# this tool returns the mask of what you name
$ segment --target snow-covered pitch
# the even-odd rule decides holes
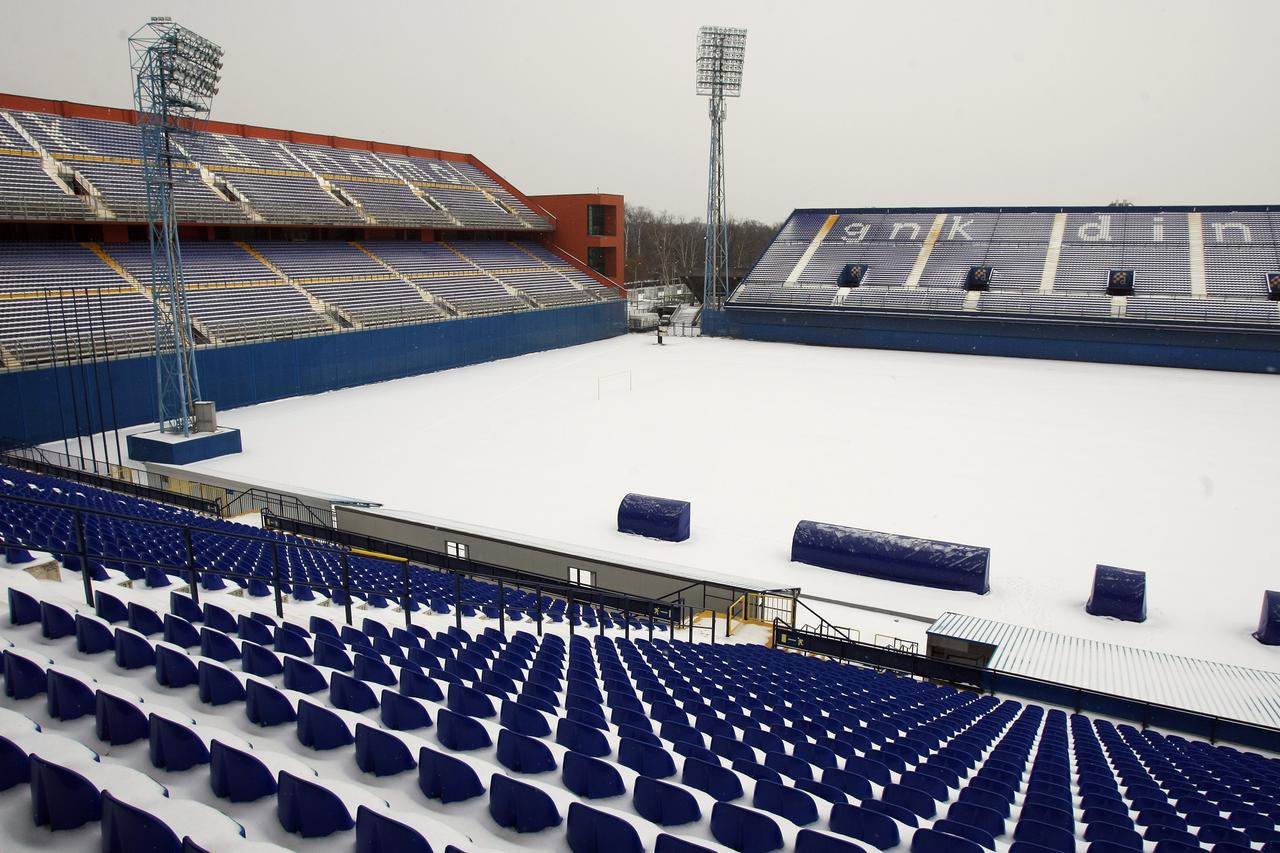
[[[746,579],[767,587],[800,586],[807,595],[934,617],[949,609],[1069,634],[1268,669],[1280,669],[1280,651],[1252,640],[1264,589],[1280,584],[1276,524],[1280,458],[1271,445],[1280,414],[1280,383],[1271,376],[1139,367],[814,347],[716,339],[670,339],[660,348],[650,336],[631,336],[466,368],[223,412],[220,422],[243,430],[245,452],[196,467],[374,500],[392,508],[437,516]],[[791,533],[800,518],[991,547],[991,594],[939,591],[854,576],[789,562]],[[693,537],[678,545],[617,533],[615,514],[621,496],[632,491],[692,501]],[[1083,609],[1098,562],[1148,573],[1149,619],[1142,625],[1089,617]],[[836,623],[921,640],[926,623],[815,603]]]

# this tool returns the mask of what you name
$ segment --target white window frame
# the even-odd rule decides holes
[[[446,552],[448,556],[463,559],[468,559],[469,551],[467,544],[463,543],[446,540]]]
[[[568,572],[569,583],[573,585],[591,588],[596,587],[596,571],[589,569],[583,569],[569,565]]]

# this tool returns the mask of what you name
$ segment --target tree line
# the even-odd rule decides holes
[[[704,219],[683,219],[639,205],[628,205],[625,214],[625,269],[627,281],[659,280],[666,284],[684,280],[696,294],[701,293],[701,281],[704,270],[706,227]],[[735,280],[744,276],[763,253],[781,224],[769,224],[755,220],[731,219],[728,228],[730,275]]]

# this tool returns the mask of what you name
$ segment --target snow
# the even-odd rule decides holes
[[[263,729],[247,720],[242,703],[214,707],[201,703],[195,687],[172,689],[157,685],[152,667],[126,671],[112,664],[110,654],[86,655],[76,651],[74,637],[44,640],[39,623],[13,627],[8,621],[5,590],[12,586],[73,612],[88,614],[79,574],[59,569],[60,582],[41,581],[0,561],[0,649],[13,644],[12,651],[93,681],[93,687],[126,697],[149,711],[194,725],[193,729],[207,742],[215,737],[238,749],[250,744],[255,756],[272,768],[319,779],[339,795],[353,817],[359,804],[386,804],[394,818],[423,829],[439,850],[452,843],[465,850],[515,851],[530,848],[566,850],[562,828],[535,841],[497,826],[487,814],[487,796],[448,806],[426,798],[418,788],[416,771],[382,778],[362,772],[353,759],[354,746],[319,752],[299,744],[292,724]],[[309,840],[286,832],[277,820],[275,796],[245,804],[218,799],[210,789],[208,765],[177,773],[152,766],[146,739],[114,747],[96,737],[94,714],[67,722],[51,718],[43,694],[21,701],[0,695],[0,735],[38,746],[39,753],[98,781],[126,800],[172,821],[173,825],[209,842],[208,850],[249,851],[227,834],[231,820],[243,827],[248,841],[280,845],[272,848],[331,853],[353,850],[353,831]],[[99,824],[54,834],[33,824],[28,786],[22,784],[0,794],[0,849],[7,853],[35,853],[54,845],[60,850],[90,853],[101,849]],[[136,602],[159,612],[168,611],[170,588],[131,587],[123,574],[108,570],[112,580],[94,585],[126,603]],[[247,599],[227,591],[201,591],[201,601],[211,601],[237,615],[261,612],[275,615],[272,599]],[[314,614],[342,625],[343,608],[286,600],[284,619],[305,626]],[[556,771],[539,776],[517,775],[521,782],[543,783],[565,814],[570,796]],[[403,626],[403,614],[390,609],[356,609],[353,615],[357,626],[368,616],[389,627]],[[323,694],[301,697],[334,711],[353,726],[358,722],[380,727],[376,709],[365,715],[332,709]],[[495,747],[473,752],[450,754],[491,772],[507,772],[495,764]],[[456,622],[453,616],[421,612],[413,614],[413,623],[440,633]],[[768,632],[754,625],[739,628],[727,642],[763,642]],[[474,636],[498,621],[479,617],[463,619],[463,628]],[[401,735],[439,748],[432,728]],[[605,801],[641,825],[627,798]],[[546,623],[543,631],[569,640],[569,623]],[[507,631],[537,632],[532,621],[507,621]],[[284,692],[279,675],[268,680],[246,675],[231,667],[238,677],[265,681]],[[714,847],[704,820],[697,843]],[[482,720],[496,742],[497,726]],[[621,638],[625,632],[609,628],[607,636]],[[162,787],[174,802],[160,802]],[[695,631],[695,641],[706,641],[706,632]],[[36,734],[28,720],[41,724],[43,731]],[[441,705],[424,701],[435,715]],[[634,640],[648,633],[631,631]]]
[[[1268,439],[1280,415],[1280,384],[1263,375],[804,346],[718,339],[675,338],[658,348],[651,337],[636,335],[461,369],[221,412],[219,422],[242,430],[245,452],[192,467],[362,497],[394,509],[452,518],[635,558],[688,566],[690,572],[737,576],[766,587],[800,586],[814,608],[838,624],[923,641],[926,622],[949,610],[1107,641],[1266,669],[1280,670],[1280,651],[1252,640],[1264,588],[1276,587],[1275,491],[1280,462]],[[804,519],[991,548],[991,592],[985,596],[897,584],[789,562],[792,531]],[[616,505],[628,491],[692,501],[692,538],[668,544],[616,532]],[[1092,617],[1083,611],[1097,563],[1147,571],[1149,616],[1142,625]],[[885,615],[815,601],[856,603],[907,615]],[[628,381],[598,381],[622,373]]]

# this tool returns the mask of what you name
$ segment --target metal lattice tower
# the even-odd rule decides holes
[[[711,127],[706,225],[703,308],[720,308],[729,295],[728,226],[725,197],[723,122],[726,114],[725,97],[740,97],[745,53],[746,29],[705,26],[699,29],[696,63],[696,94],[709,96],[709,112]]]
[[[129,39],[135,99],[148,212],[159,431],[187,435],[191,433],[194,401],[201,398],[191,322],[182,267],[174,194],[174,137],[191,132],[208,117],[213,96],[217,93],[223,50],[215,44],[165,17],[154,17]]]

